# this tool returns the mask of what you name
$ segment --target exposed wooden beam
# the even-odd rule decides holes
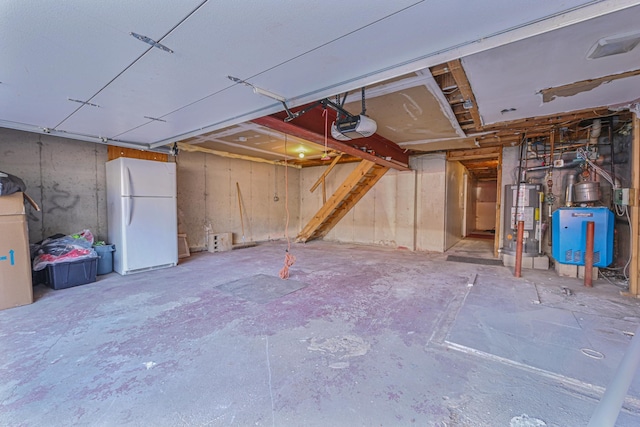
[[[327,145],[332,149],[373,162],[382,166],[405,171],[410,169],[408,165],[409,159],[408,153],[396,144],[374,133],[372,137],[356,139],[348,142],[337,141],[329,135],[326,139]],[[286,113],[280,113],[251,120],[255,123],[317,144],[324,145],[325,141],[325,119],[322,115],[322,108],[318,107],[311,110],[290,122],[285,122]],[[332,122],[335,115],[332,110],[327,110],[328,115],[333,113],[329,118],[328,123]]]
[[[547,131],[553,127],[562,124],[574,122],[586,119],[591,119],[606,116],[611,116],[619,114],[623,114],[623,112],[612,112],[606,107],[594,108],[576,111],[569,113],[534,117],[496,123],[483,126],[483,131],[498,130],[507,130],[514,133],[531,128],[540,128],[544,127]]]
[[[478,109],[476,100],[465,72],[459,59],[453,61],[449,61],[447,65],[455,80],[462,96],[464,100],[468,101],[472,104],[468,110],[475,124],[475,129],[479,130],[481,128],[482,124]]]
[[[177,145],[180,151],[191,152],[200,152],[214,155],[222,157],[250,161],[254,162],[265,163],[283,166],[285,165],[285,161],[276,161],[270,160],[249,156],[225,152],[206,148],[195,145],[179,142]],[[300,165],[292,164],[291,162],[287,162],[287,166],[296,168],[300,169],[302,167]]]
[[[328,166],[326,165],[330,163],[328,161],[322,160],[319,158],[305,158],[301,160],[295,159],[288,162],[291,164],[295,164],[300,166],[304,168],[307,167]],[[351,155],[342,154],[342,156],[338,162],[338,164],[353,163],[362,161],[362,159]]]
[[[483,159],[494,158],[498,158],[502,152],[502,147],[488,147],[486,148],[482,148],[472,149],[461,151],[451,151],[447,153],[447,160],[456,161]]]
[[[449,73],[449,70],[447,64],[440,64],[430,68],[431,73],[434,77]]]

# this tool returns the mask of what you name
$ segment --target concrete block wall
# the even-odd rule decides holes
[[[106,240],[107,232],[107,219],[105,173],[104,164],[107,160],[107,146],[92,143],[15,130],[0,128],[0,170],[18,176],[24,180],[27,186],[27,193],[41,206],[41,212],[36,212],[33,208],[27,207],[30,243],[36,242],[57,233],[70,234],[89,228],[97,239]]]
[[[219,233],[232,232],[234,244],[242,243],[242,225],[238,200],[238,185],[243,202],[243,213],[245,242],[273,240],[285,237],[286,212],[285,203],[285,168],[281,166],[220,157],[203,153],[182,152],[177,158],[179,227],[181,232],[186,233],[190,250],[205,250],[207,245],[206,227],[210,227],[212,232]],[[299,189],[300,169],[288,168],[289,194],[289,235],[294,239],[299,229],[300,196]]]
[[[106,239],[107,227],[105,176],[106,146],[75,140],[0,128],[0,169],[25,179],[29,194],[42,206],[42,212],[29,211],[30,242],[35,242],[56,233],[70,234],[88,227],[98,239]],[[182,153],[177,157],[179,231],[186,234],[191,250],[205,250],[207,245],[207,225],[215,233],[232,232],[234,244],[243,242],[236,183],[240,186],[243,201],[245,242],[278,239],[285,237],[285,167],[220,157],[201,153]],[[444,154],[433,154],[411,158],[412,171],[402,172],[390,170],[342,221],[328,234],[327,239],[344,242],[384,245],[422,251],[444,251],[446,234],[445,209],[447,202],[447,164]],[[308,190],[324,171],[324,167],[301,169],[289,168],[289,234],[292,239],[322,205],[321,187],[312,194]],[[354,168],[355,163],[337,166],[326,180],[328,198]],[[450,166],[449,186],[455,186],[453,204],[457,206],[461,173]],[[461,226],[461,222],[449,219],[449,225]]]
[[[41,212],[28,208],[30,242],[36,242],[57,233],[70,234],[89,228],[98,240],[107,240],[106,178],[107,146],[82,141],[8,129],[0,127],[0,170],[19,176],[27,184],[27,192],[41,207]],[[201,153],[181,153],[175,160],[177,164],[179,232],[187,234],[188,244],[194,250],[206,249],[206,225],[210,224],[213,232],[231,232],[235,243],[241,242],[242,232],[238,202],[236,181],[239,185],[244,202],[245,242],[284,238],[286,220],[284,167],[219,157]],[[300,170],[289,167],[289,200],[290,220],[289,233],[294,239],[299,229],[299,188]],[[273,200],[277,193],[278,201]]]

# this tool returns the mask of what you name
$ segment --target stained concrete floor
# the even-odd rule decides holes
[[[272,242],[226,253],[200,253],[183,260],[178,267],[123,277],[112,273],[89,285],[55,291],[37,285],[35,304],[0,312],[0,425],[20,426],[117,425],[148,426],[486,426],[585,426],[640,321],[640,303],[620,296],[618,288],[600,279],[588,290],[576,279],[558,278],[553,271],[526,271],[516,280],[509,268],[446,261],[447,254],[424,254],[386,248],[316,242],[291,247],[297,259],[291,270],[291,282],[282,288],[274,279],[283,264],[286,243]],[[640,374],[636,376],[616,425],[640,426]],[[448,253],[481,255],[493,242],[465,241]]]

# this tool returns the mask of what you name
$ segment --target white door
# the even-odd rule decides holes
[[[165,198],[123,197],[124,218],[123,271],[129,272],[141,269],[147,269],[171,264],[177,265],[177,223],[176,202],[175,198]]]

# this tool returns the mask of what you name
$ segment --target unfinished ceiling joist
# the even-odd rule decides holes
[[[348,143],[335,140],[330,136],[326,136],[326,145],[332,149],[363,159],[368,160],[380,165],[398,170],[409,170],[409,157],[407,152],[396,144],[379,135],[375,134],[367,138],[361,138]],[[291,122],[285,122],[286,113],[280,113],[251,120],[255,123],[320,145],[325,145],[325,118],[322,114],[323,110],[321,107],[315,107]],[[335,120],[335,112],[327,108],[328,122]]]
[[[494,146],[495,147],[490,147],[473,149],[461,151],[449,151],[447,154],[447,160],[455,161],[464,160],[474,160],[492,158],[497,158],[502,151],[502,147]]]
[[[473,123],[469,124],[467,129],[474,129],[478,130],[482,127],[481,118],[478,109],[476,100],[468,79],[459,59],[447,62],[447,66],[457,85],[463,100],[462,104],[464,109],[468,111],[472,119]]]

